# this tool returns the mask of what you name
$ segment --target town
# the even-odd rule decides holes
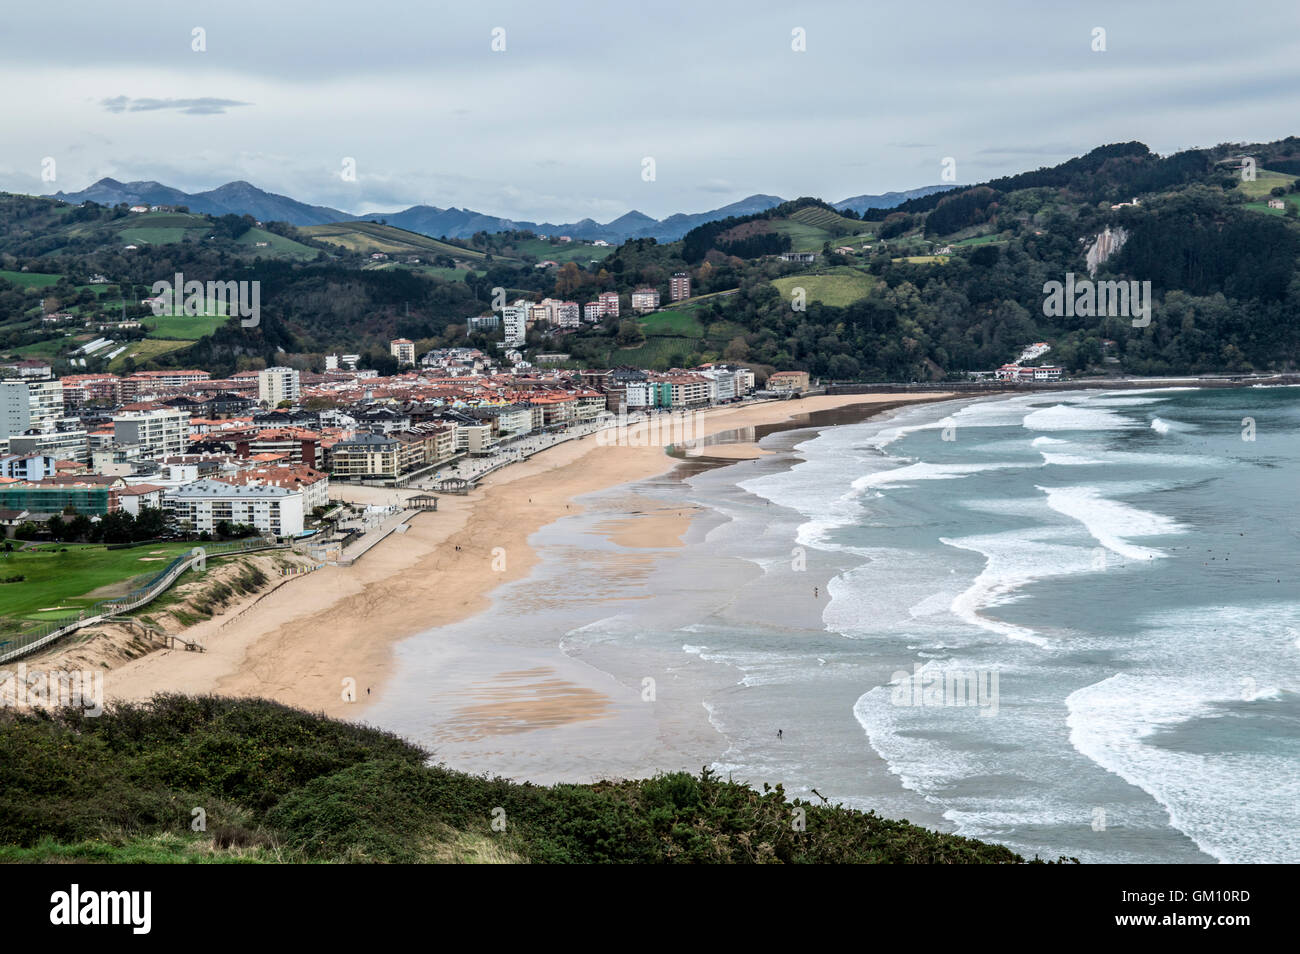
[[[0,521],[7,535],[25,539],[56,537],[79,516],[93,523],[120,511],[139,519],[156,510],[172,534],[209,539],[254,532],[288,539],[313,535],[331,506],[330,482],[406,486],[461,488],[475,476],[568,437],[582,436],[632,415],[693,411],[759,396],[788,398],[810,390],[809,375],[798,371],[772,373],[759,391],[751,368],[718,363],[660,373],[630,368],[578,371],[534,368],[507,349],[505,366],[476,348],[442,348],[416,357],[412,340],[396,339],[389,344],[400,371],[387,378],[357,366],[357,355],[329,355],[320,374],[279,366],[217,378],[200,369],[52,376],[48,364],[31,358],[0,367]],[[567,303],[548,301],[534,307],[521,302],[505,308],[506,344],[516,323],[568,320]]]

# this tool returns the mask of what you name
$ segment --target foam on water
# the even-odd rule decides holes
[[[1185,528],[1169,518],[1105,497],[1100,487],[1079,486],[1051,488],[1036,487],[1046,495],[1048,506],[1059,513],[1078,521],[1101,546],[1127,559],[1136,560],[1148,560],[1165,556],[1160,550],[1131,544],[1128,538],[1166,535],[1182,532]]]
[[[1300,772],[1296,772],[1296,738],[1290,738],[1289,751],[1251,740],[1266,731],[1263,713],[1287,703],[1293,712],[1300,703],[1300,681],[1295,676],[1299,656],[1287,628],[1300,620],[1295,604],[1273,606],[1231,606],[1165,614],[1149,621],[1135,648],[1143,663],[1140,671],[1120,672],[1071,693],[1066,700],[1071,743],[1082,755],[1148,793],[1167,811],[1171,824],[1191,837],[1202,850],[1223,862],[1300,862]],[[1235,751],[1225,751],[1216,734],[1223,734],[1226,719],[1238,741]],[[1231,662],[1226,665],[1222,642],[1228,633],[1238,634],[1232,641]],[[1253,690],[1256,682],[1269,688]]]
[[[1091,407],[1079,404],[1058,404],[1051,407],[1033,411],[1024,417],[1021,425],[1027,429],[1045,431],[1115,431],[1128,430],[1137,426],[1133,421],[1107,408]]]

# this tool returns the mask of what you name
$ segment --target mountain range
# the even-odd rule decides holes
[[[761,212],[787,201],[778,196],[756,194],[722,207],[699,213],[677,213],[660,220],[635,210],[603,224],[588,218],[569,223],[540,223],[509,219],[467,209],[417,205],[396,212],[355,215],[325,206],[313,205],[261,189],[245,181],[234,181],[205,192],[187,193],[154,181],[122,182],[106,177],[79,192],[58,192],[49,197],[75,204],[91,201],[108,206],[126,204],[187,206],[191,212],[215,215],[248,214],[262,221],[283,221],[299,227],[357,220],[377,221],[433,237],[465,239],[480,231],[528,230],[543,234],[564,234],[575,238],[619,243],[634,238],[654,238],[660,241],[674,241],[705,222]],[[952,186],[928,186],[908,191],[855,196],[834,204],[837,209],[891,208],[907,200],[926,196]]]

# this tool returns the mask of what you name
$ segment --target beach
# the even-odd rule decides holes
[[[205,653],[160,650],[109,671],[104,678],[108,700],[140,700],[160,691],[263,697],[341,718],[365,718],[395,670],[394,647],[411,636],[465,619],[488,608],[495,588],[527,577],[536,559],[529,537],[550,523],[583,510],[575,498],[664,474],[682,463],[659,445],[627,446],[590,437],[569,441],[490,475],[467,497],[441,495],[438,512],[416,514],[405,533],[391,535],[350,568],[329,566],[294,579],[258,600],[242,603],[186,631],[187,637],[203,642]],[[871,394],[830,396],[711,409],[697,415],[693,436],[706,443],[732,431],[745,438],[736,452],[721,444],[712,460],[747,459],[762,454],[752,440],[753,429],[795,424],[805,415],[842,409],[859,415],[905,403],[941,400],[949,395]],[[482,694],[479,717],[497,712],[505,722],[525,724],[533,717],[550,724],[590,718],[603,707],[588,686],[569,687],[542,672],[505,679],[511,691]],[[686,509],[657,510],[654,502],[633,495],[603,516],[609,533],[622,547],[652,550],[679,545],[693,517]],[[364,503],[392,503],[414,491],[337,485],[334,495]],[[625,561],[609,579],[608,598],[619,599],[619,573],[635,572],[634,561]]]

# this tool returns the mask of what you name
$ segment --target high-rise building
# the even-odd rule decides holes
[[[161,407],[144,410],[130,411],[113,417],[114,433],[114,443],[120,445],[138,445],[143,454],[153,457],[175,456],[185,453],[188,448],[190,415],[188,411]]]
[[[40,380],[0,380],[0,437],[19,435],[30,429],[40,429],[54,424],[64,413],[63,385],[56,377]]]
[[[670,280],[670,301],[680,301],[690,297],[690,278],[688,273],[684,272],[679,272],[673,274]]]
[[[602,313],[604,317],[619,317],[619,308],[620,310],[619,296],[617,292],[610,291],[601,293],[598,298],[602,309]]]
[[[399,365],[415,365],[415,351],[414,342],[409,339],[401,338],[390,341],[390,351],[393,357],[397,359]]]
[[[502,309],[502,316],[504,328],[504,341],[509,346],[515,346],[524,344],[526,340],[526,331],[530,308],[530,304],[522,298]]]
[[[258,372],[258,402],[273,407],[284,401],[296,401],[300,392],[300,375],[296,369],[285,367],[272,367]]]

